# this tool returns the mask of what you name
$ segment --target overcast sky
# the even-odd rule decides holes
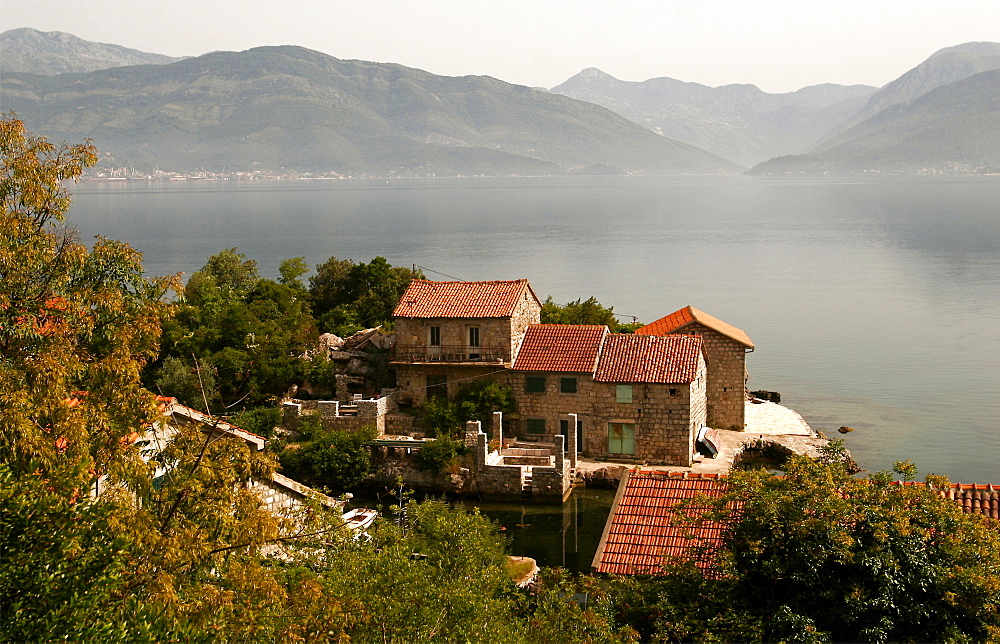
[[[637,81],[662,76],[714,86],[749,82],[768,92],[784,92],[819,83],[885,85],[941,48],[972,41],[1000,41],[1000,0],[622,0],[618,2],[591,0],[267,0],[1,0],[0,29],[30,27],[45,31],[65,31],[86,39],[169,55],[197,55],[215,50],[242,50],[261,45],[297,44],[338,57],[398,63],[445,75],[483,74],[523,85],[553,87],[586,67],[596,67],[620,79]]]

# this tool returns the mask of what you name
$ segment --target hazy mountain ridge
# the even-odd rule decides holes
[[[910,102],[934,89],[969,77],[982,72],[1000,68],[1000,43],[984,42],[972,42],[939,50],[921,63],[886,85],[872,96],[864,108],[834,128],[813,151],[819,151],[827,147],[828,141],[890,107]]]
[[[877,89],[865,86],[816,85],[785,94],[769,94],[752,85],[744,84],[713,87],[662,77],[639,82],[622,81],[595,68],[588,68],[552,89],[552,92],[602,105],[650,129],[741,163],[752,164],[777,155],[801,151],[809,147],[833,127],[859,110]]]
[[[0,65],[4,73],[23,72],[50,75],[69,73],[82,73],[121,66],[147,64],[168,64],[184,58],[144,52],[112,44],[94,42],[85,40],[68,33],[56,31],[44,32],[29,28],[19,28],[0,32],[0,49],[3,53]]]
[[[602,164],[624,171],[657,173],[738,171],[737,166],[697,148],[658,136],[599,106],[481,76],[445,77],[400,65],[341,60],[297,46],[259,47],[243,52],[216,52],[166,65],[121,67],[82,74],[55,76],[5,74],[2,86],[4,109],[14,109],[30,128],[50,138],[74,140],[87,136],[119,163],[171,169],[280,169],[350,173],[549,173]]]
[[[910,102],[891,106],[827,141],[822,151],[814,154],[774,158],[753,168],[750,174],[845,173],[874,172],[896,173],[1000,171],[1000,69],[993,69],[938,87]]]

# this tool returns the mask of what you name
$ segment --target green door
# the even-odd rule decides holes
[[[609,423],[608,452],[612,454],[635,455],[635,429],[633,423]]]

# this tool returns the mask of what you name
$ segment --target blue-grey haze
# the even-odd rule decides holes
[[[234,246],[258,261],[263,275],[276,276],[280,260],[301,255],[313,266],[332,256],[366,261],[379,254],[397,266],[415,264],[466,280],[528,278],[541,298],[551,294],[558,303],[593,295],[616,311],[649,322],[689,303],[747,331],[758,347],[748,360],[751,388],[776,390],[815,427],[833,435],[841,424],[857,429],[845,438],[856,459],[867,469],[888,468],[896,459],[911,458],[924,474],[933,471],[963,482],[1000,482],[1000,177],[822,180],[743,177],[576,177],[570,178],[373,180],[362,181],[202,182],[83,184],[76,187],[70,221],[85,237],[98,234],[127,241],[143,252],[149,273],[194,272],[213,252]]]

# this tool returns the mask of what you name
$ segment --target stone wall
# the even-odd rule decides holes
[[[250,482],[250,487],[261,499],[263,506],[273,515],[291,519],[302,506],[305,499],[311,496],[317,499],[324,505],[330,507],[339,507],[339,502],[314,490],[278,473],[273,473],[272,480],[256,479]]]
[[[702,337],[708,372],[707,396],[708,400],[708,424],[714,428],[743,430],[745,425],[744,406],[746,395],[746,346],[702,324],[696,322],[684,327],[684,333],[690,335],[698,335]]]
[[[300,418],[305,414],[319,414],[324,428],[342,431],[356,431],[366,427],[374,427],[379,437],[386,433],[386,415],[397,408],[393,399],[387,395],[379,398],[357,400],[355,404],[349,407],[337,401],[307,401],[295,400],[287,401],[282,404],[283,416],[282,426],[287,430],[297,430]]]
[[[458,365],[445,363],[435,364],[407,364],[395,363],[396,381],[400,400],[416,406],[422,405],[427,397],[428,376],[434,376],[444,378],[448,384],[444,387],[448,398],[453,399],[461,385],[475,378],[486,377],[494,374],[498,377],[505,373],[503,365]]]
[[[583,427],[583,442],[579,449],[585,454],[594,457],[609,457],[609,423],[629,423],[635,426],[635,459],[655,463],[690,466],[698,429],[706,422],[706,369],[704,359],[699,358],[698,378],[690,384],[633,383],[633,403],[617,403],[617,383],[595,382],[590,374],[509,372],[505,381],[513,390],[518,402],[518,419],[508,421],[510,432],[523,439],[550,441],[560,433],[560,420],[566,420],[569,427],[572,423],[566,414],[577,413]],[[530,377],[545,376],[545,393],[530,393],[526,391],[526,379]],[[545,420],[545,434],[527,433],[529,419]],[[561,378],[576,378],[577,393],[561,393]]]
[[[418,432],[415,425],[415,417],[403,414],[388,414],[385,418],[385,434],[390,435],[411,435]]]
[[[481,347],[499,347],[503,349],[504,360],[509,362],[511,354],[511,325],[510,318],[396,318],[396,342],[399,347],[426,347],[430,350],[430,327],[435,326],[440,328],[440,341],[442,347],[468,347],[468,327],[479,327],[480,343]]]

